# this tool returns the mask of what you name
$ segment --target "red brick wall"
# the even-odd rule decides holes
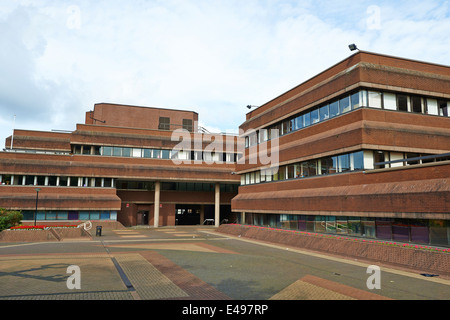
[[[324,235],[318,236],[282,231],[271,230],[267,228],[261,228],[236,225],[221,225],[217,231],[226,234],[273,243],[305,249],[351,258],[363,259],[372,263],[379,263],[393,265],[413,269],[416,273],[425,272],[431,272],[443,275],[450,275],[450,253],[395,246],[391,246],[387,243],[381,244],[374,241],[366,240],[355,241],[351,239],[328,238]]]

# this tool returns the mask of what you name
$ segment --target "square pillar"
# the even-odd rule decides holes
[[[221,184],[217,183],[215,185],[215,227],[219,227],[220,223],[220,185]]]
[[[156,182],[155,183],[155,190],[154,209],[154,227],[157,228],[159,227],[159,218],[160,200],[160,182],[158,181]]]

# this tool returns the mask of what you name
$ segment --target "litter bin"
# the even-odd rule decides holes
[[[97,226],[96,229],[96,236],[101,236],[102,234],[102,226]]]

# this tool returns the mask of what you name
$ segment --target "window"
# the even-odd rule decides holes
[[[303,115],[301,115],[295,118],[295,130],[299,130],[299,129],[303,128]]]
[[[427,113],[431,115],[439,115],[438,106],[437,100],[435,99],[427,99]]]
[[[358,151],[360,152],[357,152],[350,154],[351,168],[353,170],[364,170],[364,152],[362,151]]]
[[[319,122],[319,110],[317,109],[313,110],[312,110],[310,114],[311,114],[311,123],[314,124]]]
[[[360,94],[361,93],[357,92],[353,94],[350,99],[351,99],[351,107],[352,109],[356,109],[360,107],[360,100],[359,98]]]
[[[408,111],[408,96],[404,95],[397,95],[397,109],[400,111]]]
[[[373,91],[369,91],[368,93],[369,99],[369,107],[378,108],[382,108],[382,93]]]
[[[334,101],[336,102],[332,102],[329,106],[329,114],[330,118],[337,116],[339,113],[339,106],[338,101]]]
[[[102,147],[102,155],[105,156],[112,156],[112,149],[114,148],[110,147]]]
[[[193,124],[192,119],[183,119],[183,129],[188,130],[190,132],[194,131],[193,130]]]
[[[348,96],[343,98],[339,101],[339,103],[340,113],[342,114],[350,111],[351,110],[350,103],[350,97]]]
[[[82,152],[82,146],[80,145],[75,145],[73,148],[73,153],[76,154],[81,154]]]
[[[389,110],[397,110],[397,108],[396,95],[392,93],[384,93],[383,95],[384,109]]]
[[[131,153],[132,149],[130,148],[122,148],[122,156],[125,157],[131,157]]]
[[[439,111],[439,115],[447,117],[449,116],[449,103],[446,102],[448,101],[440,100],[438,101]]]
[[[323,121],[329,118],[329,105],[324,105],[326,106],[322,106],[319,110],[320,121]]]
[[[90,155],[91,153],[91,147],[89,146],[83,146],[83,152],[82,150],[83,155]]]
[[[142,149],[138,148],[133,148],[132,151],[132,157],[134,157],[138,158],[142,157]]]
[[[159,127],[157,127],[161,130],[170,130],[170,118],[166,117],[160,117],[159,120]]]
[[[422,113],[422,98],[417,96],[412,96],[411,99],[411,104],[412,112],[418,113]]]
[[[350,161],[349,154],[346,154],[338,156],[339,173],[340,172],[345,172],[350,170]]]
[[[162,150],[162,159],[170,159],[170,150]]]
[[[304,121],[304,127],[307,127],[311,125],[311,120],[310,113],[307,113],[303,115]]]

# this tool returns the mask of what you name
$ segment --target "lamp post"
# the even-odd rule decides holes
[[[40,188],[36,188],[35,191],[37,192],[36,197],[36,206],[35,211],[34,222],[35,227],[36,225],[37,216],[38,202],[38,195],[40,190],[41,190]]]

